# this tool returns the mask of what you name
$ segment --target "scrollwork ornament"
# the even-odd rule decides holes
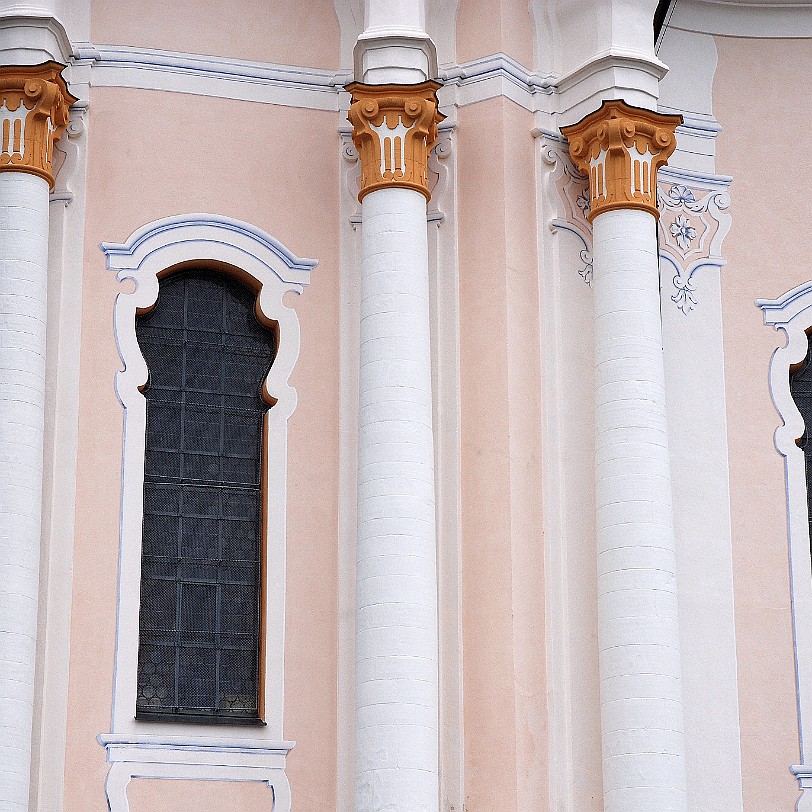
[[[579,253],[580,263],[576,271],[585,284],[591,287],[593,271],[591,225],[588,218],[590,207],[589,187],[587,178],[579,172],[569,155],[565,143],[546,134],[541,134],[544,140],[541,154],[543,162],[551,167],[547,182],[551,188],[551,192],[559,202],[561,215],[552,219],[549,226],[552,231],[566,231],[574,235],[580,240],[582,247]]]
[[[656,199],[656,178],[658,169],[665,163],[676,147],[675,129],[682,121],[680,116],[663,115],[649,110],[632,107],[621,101],[605,101],[601,108],[574,125],[561,129],[570,144],[570,154],[580,173],[589,178],[590,202],[588,217],[590,222],[602,212],[614,209],[640,209],[659,217]]]
[[[396,187],[414,189],[430,199],[428,168],[428,155],[438,136],[438,125],[445,117],[439,113],[436,93],[441,85],[432,81],[414,85],[370,85],[354,82],[345,88],[353,95],[348,117],[353,126],[352,138],[360,156],[362,177],[358,196],[360,201],[367,194],[378,189]]]
[[[672,278],[674,291],[670,298],[685,316],[699,305],[694,277],[697,271],[704,267],[723,267],[726,262],[722,254],[722,243],[729,229],[731,220],[729,213],[730,197],[725,189],[731,180],[722,177],[700,176],[693,180],[671,174],[670,170],[664,170],[661,176],[658,200],[660,212],[659,232],[661,266],[673,268]]]
[[[78,100],[68,90],[61,73],[63,66],[53,61],[37,66],[0,66],[0,171],[19,171],[37,175],[47,181],[50,188],[54,187],[53,157],[55,145],[69,124],[69,107]]]

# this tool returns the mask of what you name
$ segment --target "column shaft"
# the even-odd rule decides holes
[[[666,413],[656,225],[656,172],[676,147],[675,130],[681,119],[630,106],[621,101],[610,101],[575,125],[563,128],[573,159],[590,184],[590,218],[593,225],[593,272],[595,361],[597,602],[604,797],[604,812],[687,812],[674,535]]]
[[[52,160],[54,145],[67,126],[70,104],[77,100],[68,91],[57,62],[31,66],[0,66],[0,810],[28,810],[30,776],[38,611],[44,429],[46,322],[49,192],[54,182]]]
[[[599,642],[605,811],[613,812],[686,812],[686,796],[674,539],[666,415],[655,217],[646,211],[616,208],[596,216],[593,222],[593,276],[596,361],[596,486]]]
[[[48,219],[48,182],[38,175],[19,172],[0,172],[0,387],[0,781],[0,809],[27,811],[28,803],[36,648],[43,460]]]
[[[361,311],[356,649],[357,812],[437,812],[439,805],[438,774],[438,635],[428,265],[425,196],[410,188],[384,188],[365,195],[362,206]]]

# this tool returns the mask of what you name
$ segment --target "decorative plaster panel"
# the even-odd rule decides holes
[[[554,218],[550,223],[550,229],[554,231],[561,229],[568,231],[578,237],[584,247],[579,254],[582,265],[577,271],[587,285],[592,285],[592,228],[588,218],[591,206],[588,179],[580,173],[570,157],[566,141],[561,137],[540,131],[536,131],[536,135],[542,138],[542,157],[545,163],[551,167],[548,182],[554,186],[561,203],[563,216]]]
[[[732,179],[721,176],[703,176],[663,167],[660,171],[658,186],[658,203],[660,212],[659,237],[661,268],[672,267],[674,271],[673,282],[675,292],[670,298],[684,314],[698,305],[692,280],[695,272],[705,266],[723,267],[727,262],[722,255],[722,244],[732,222],[729,214],[730,198],[727,189]]]
[[[678,309],[686,315],[698,305],[693,277],[698,270],[706,266],[722,267],[727,263],[722,254],[722,243],[731,225],[729,189],[731,177],[699,174],[663,167],[658,173],[659,253],[662,273],[669,271],[675,291],[670,297]],[[592,284],[592,228],[589,221],[590,205],[588,180],[577,168],[569,156],[565,142],[554,135],[536,131],[543,140],[542,156],[546,164],[551,167],[549,180],[556,188],[561,204],[562,215],[549,221],[551,230],[565,230],[577,235],[583,246],[577,271],[587,284]]]

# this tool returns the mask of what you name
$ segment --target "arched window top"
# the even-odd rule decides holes
[[[147,367],[138,347],[135,332],[135,316],[151,309],[157,301],[160,278],[177,269],[192,266],[226,268],[248,285],[258,289],[257,315],[264,322],[277,322],[279,338],[276,359],[266,382],[267,395],[275,404],[272,420],[287,419],[293,411],[296,401],[295,391],[286,383],[299,353],[299,327],[295,312],[281,302],[286,292],[301,293],[317,261],[297,257],[274,238],[248,223],[205,213],[164,218],[137,229],[124,244],[101,243],[109,269],[116,271],[119,281],[132,280],[135,284],[135,291],[120,294],[116,301],[115,320],[116,337],[125,368],[117,377],[116,387],[119,398],[125,407],[140,394],[147,381]]]
[[[291,809],[283,761],[292,744],[283,739],[284,679],[285,545],[287,421],[296,406],[296,393],[288,382],[299,351],[299,322],[294,308],[282,301],[287,292],[302,293],[316,261],[298,258],[272,237],[249,224],[221,216],[193,214],[163,219],[140,228],[123,244],[102,243],[108,266],[125,285],[117,296],[114,311],[115,335],[123,365],[116,377],[116,390],[124,409],[124,422],[119,589],[112,729],[99,737],[112,764],[107,791],[120,790],[132,774],[178,778],[189,765],[205,777],[245,780],[244,742],[251,739],[252,780],[266,780],[274,789],[274,808]],[[220,685],[220,706],[257,718],[261,707],[264,724],[240,728],[238,736],[219,725],[184,725],[162,720],[140,720],[138,643],[142,552],[150,549],[143,522],[149,508],[147,490],[157,483],[149,475],[148,406],[159,391],[168,401],[174,390],[165,383],[171,364],[159,373],[161,348],[148,344],[169,327],[162,313],[180,309],[180,299],[189,299],[188,282],[197,273],[202,286],[213,284],[222,292],[213,297],[224,304],[231,295],[248,307],[219,315],[221,326],[255,313],[258,327],[232,332],[259,353],[252,368],[253,384],[238,396],[253,400],[254,415],[263,421],[261,475],[237,452],[229,464],[209,472],[203,454],[193,460],[195,449],[181,447],[167,470],[151,469],[168,482],[193,474],[190,486],[213,484],[200,477],[212,477],[221,485],[258,490],[262,506],[260,535],[265,546],[260,558],[264,650],[260,650],[259,684],[255,687],[232,683]],[[186,392],[206,403],[193,404],[207,409],[224,394],[210,380],[199,386],[187,380]],[[205,614],[211,606],[204,585],[188,604]],[[201,311],[196,331],[212,337],[221,329],[205,321],[213,314]],[[203,515],[213,507],[209,501],[192,518],[227,522],[240,517]],[[212,552],[190,544],[187,552],[195,563]],[[171,520],[183,517],[180,510],[153,512]],[[214,584],[233,580],[230,573],[215,573]],[[236,414],[242,406],[222,401],[219,406]],[[223,557],[218,552],[216,559],[246,560],[241,552]],[[201,435],[201,443],[220,442],[219,436]],[[188,342],[190,325],[187,320],[180,343]],[[212,708],[205,696],[199,707]],[[247,616],[255,617],[254,607],[248,606]],[[149,378],[148,361],[157,377]],[[178,526],[178,544],[185,544]],[[198,745],[205,738],[205,753]]]

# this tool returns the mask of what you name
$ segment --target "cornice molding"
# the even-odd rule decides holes
[[[75,61],[90,66],[90,84],[99,87],[125,87],[175,92],[329,111],[345,110],[349,100],[342,90],[352,77],[350,71],[331,71],[316,68],[275,64],[161,50],[78,42],[75,48]],[[530,70],[508,55],[499,53],[440,69],[442,85],[437,94],[444,112],[503,96],[525,109],[542,114],[545,129],[555,129],[556,109],[563,104],[559,92],[583,80],[587,67],[583,65],[561,78]],[[661,112],[683,114],[684,122],[679,131],[702,138],[714,138],[720,128],[712,117],[661,106]],[[639,69],[642,65],[629,53],[599,56],[599,63],[605,69],[611,65]],[[660,69],[650,64],[653,76],[660,76]]]
[[[669,27],[715,35],[752,38],[812,38],[812,3],[787,0],[772,2],[766,0],[745,2],[726,0],[679,0],[669,23]]]
[[[231,59],[220,57],[124,46],[81,43],[76,48],[76,57],[91,63],[91,82],[92,86],[123,87],[171,91],[191,94],[333,111],[339,111],[339,93],[351,78],[350,72]]]

